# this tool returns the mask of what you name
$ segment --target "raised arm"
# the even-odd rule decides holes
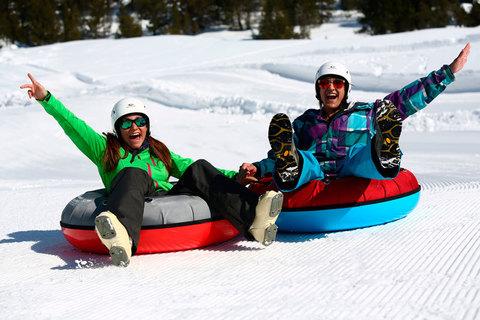
[[[467,60],[470,50],[470,45],[468,42],[467,44],[453,61],[450,65],[445,65],[440,69],[432,72],[425,77],[424,77],[412,82],[401,89],[386,96],[384,99],[392,101],[393,103],[398,109],[403,119],[426,107],[431,101],[444,91],[447,86],[455,80],[455,73],[459,72],[464,66]]]
[[[46,112],[52,115],[67,135],[82,153],[84,154],[97,166],[102,165],[102,160],[106,147],[106,141],[105,137],[98,133],[82,120],[77,117],[69,110],[64,106],[62,102],[58,100],[52,95],[29,73],[28,76],[32,82],[20,86],[21,89],[28,89],[27,92],[30,98],[34,98],[42,105]]]

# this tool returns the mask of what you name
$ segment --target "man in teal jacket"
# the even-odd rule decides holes
[[[271,174],[280,190],[291,191],[312,180],[328,180],[346,176],[353,176],[376,179],[391,179],[399,173],[401,154],[398,143],[401,131],[401,124],[404,119],[422,109],[444,90],[455,78],[454,74],[460,71],[466,63],[471,45],[467,44],[456,59],[449,65],[445,65],[425,77],[415,81],[377,101],[371,103],[347,102],[352,83],[351,74],[345,66],[336,62],[327,62],[320,67],[315,78],[315,92],[321,108],[307,110],[304,114],[294,120],[293,127],[286,115],[278,114],[273,117],[269,129],[269,138],[272,149],[268,152],[268,158],[252,163],[243,163],[239,171],[252,179]]]

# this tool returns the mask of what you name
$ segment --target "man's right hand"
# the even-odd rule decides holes
[[[237,182],[238,182],[243,185],[247,185],[254,182],[257,182],[258,180],[255,176],[257,169],[253,164],[249,163],[244,163],[240,166],[239,170],[239,174],[237,176]]]

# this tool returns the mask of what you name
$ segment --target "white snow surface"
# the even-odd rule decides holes
[[[214,32],[193,36],[161,36],[122,40],[93,40],[72,42],[32,48],[3,48],[0,52],[0,118],[2,159],[0,165],[0,312],[2,319],[322,319],[480,319],[480,28],[451,27],[379,36],[358,35],[359,26],[347,19],[313,29],[312,40],[253,41],[249,32]],[[243,161],[252,162],[264,157],[268,149],[267,132],[269,119],[275,112],[286,112],[294,118],[309,108],[317,108],[312,81],[317,67],[326,60],[338,60],[349,66],[353,75],[352,100],[372,101],[452,61],[467,42],[473,44],[470,59],[453,84],[426,109],[406,120],[401,143],[404,154],[403,166],[414,172],[423,188],[419,205],[406,218],[389,224],[351,231],[322,234],[279,234],[277,242],[266,248],[239,238],[219,245],[191,251],[135,256],[127,269],[111,266],[109,257],[79,252],[65,241],[59,227],[60,213],[72,198],[88,190],[102,187],[95,167],[74,147],[54,120],[35,101],[30,101],[18,86],[27,82],[26,73],[30,72],[75,113],[99,131],[110,131],[110,111],[113,103],[125,96],[135,96],[145,100],[151,111],[153,135],[163,141],[176,153],[196,159],[205,158],[219,167],[236,169]]]

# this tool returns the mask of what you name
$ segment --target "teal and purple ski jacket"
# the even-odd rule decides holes
[[[302,171],[309,170],[315,171],[309,176],[310,180],[317,179],[332,178],[351,175],[369,178],[382,179],[388,178],[379,173],[373,166],[366,166],[366,162],[371,161],[371,141],[375,134],[374,118],[376,106],[381,100],[369,103],[353,102],[348,104],[329,121],[324,120],[321,115],[321,109],[310,109],[294,120],[293,125],[294,132],[293,136],[295,145],[304,161]],[[386,96],[383,100],[390,100],[398,109],[403,119],[422,109],[436,97],[445,90],[446,86],[454,81],[455,77],[449,66],[445,64],[440,70],[434,71],[427,75]],[[274,171],[274,156],[271,150],[267,158],[253,164],[258,168],[257,175],[263,176]],[[311,165],[318,168],[305,168]]]

